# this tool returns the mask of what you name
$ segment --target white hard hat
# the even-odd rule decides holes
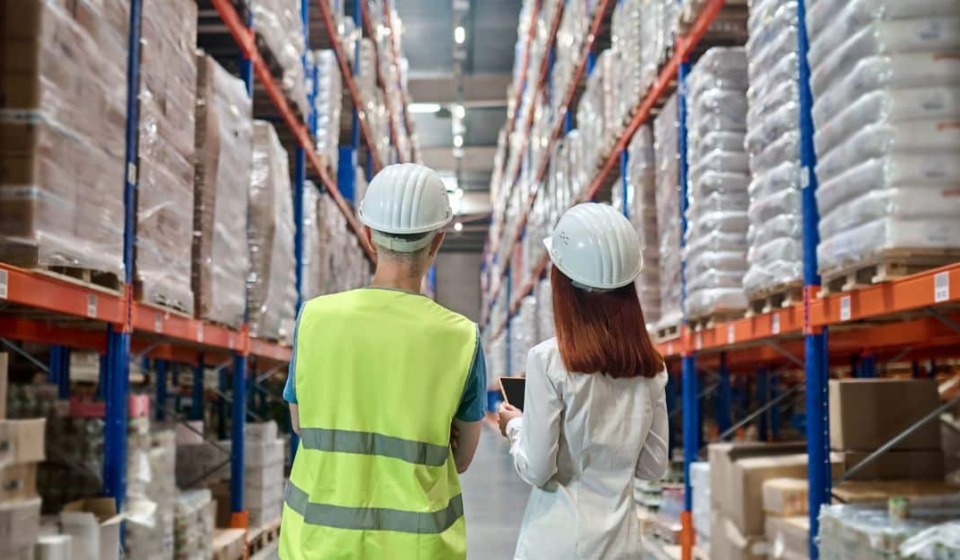
[[[573,207],[561,216],[552,236],[543,240],[552,263],[578,287],[589,290],[612,290],[628,285],[634,281],[641,272],[642,258],[638,236],[632,224],[618,211],[607,204],[585,203]]]
[[[375,240],[381,245],[393,250],[411,252],[426,246],[434,236],[412,242],[408,242],[377,234],[377,232],[399,235],[425,233],[439,230],[451,221],[453,216],[445,186],[436,172],[425,166],[412,163],[390,165],[382,169],[369,184],[358,213],[360,221],[374,231]]]

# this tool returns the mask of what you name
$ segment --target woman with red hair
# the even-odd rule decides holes
[[[668,422],[665,398],[666,373],[664,362],[650,340],[634,283],[643,266],[636,231],[626,218],[610,206],[590,203],[576,206],[562,216],[552,237],[544,240],[552,263],[551,283],[557,337],[535,346],[528,354],[523,412],[505,403],[499,413],[501,433],[509,439],[515,468],[521,478],[534,487],[528,502],[515,555],[516,560],[612,559],[639,559],[641,555],[639,527],[634,498],[634,479],[659,480],[668,467]]]

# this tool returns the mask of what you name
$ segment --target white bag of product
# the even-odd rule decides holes
[[[945,219],[901,220],[886,218],[871,222],[828,238],[823,237],[818,248],[818,260],[820,271],[828,271],[858,263],[872,255],[890,249],[937,249],[956,248],[960,243],[960,220],[953,216]]]
[[[828,238],[877,220],[888,219],[904,221],[921,221],[927,219],[960,219],[960,180],[957,185],[951,187],[933,186],[923,186],[874,190],[831,209],[820,220],[819,229],[822,236]],[[959,238],[956,244],[960,245]]]
[[[826,0],[815,3],[808,2],[806,16],[807,30],[812,41],[816,40],[832,26],[836,25],[848,29],[847,36],[874,21],[929,17],[933,18],[960,14],[960,4],[953,0]],[[814,59],[810,57],[810,63],[814,64]],[[815,54],[811,49],[810,54]]]
[[[817,203],[821,215],[826,215],[834,208],[853,198],[859,197],[875,189],[884,189],[923,185],[949,187],[957,184],[957,179],[960,175],[960,159],[951,154],[932,155],[910,154],[895,154],[890,156],[868,160],[827,181],[821,181],[817,190]]]

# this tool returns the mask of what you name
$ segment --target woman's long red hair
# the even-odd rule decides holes
[[[663,369],[665,362],[654,346],[648,334],[643,313],[634,284],[606,292],[591,292],[576,288],[570,279],[553,266],[551,276],[553,307],[558,345],[562,360],[568,371],[584,373],[602,373],[615,378],[653,377]]]

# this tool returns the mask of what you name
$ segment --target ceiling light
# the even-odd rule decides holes
[[[455,135],[453,139],[453,143],[456,148],[461,148],[463,145],[463,136],[461,135]]]
[[[456,222],[454,226],[454,230],[457,232],[461,232],[463,229],[463,224],[460,222]]]
[[[464,105],[460,104],[456,104],[454,108],[454,114],[457,118],[461,119],[465,118],[466,109],[465,109]]]
[[[457,26],[454,31],[454,39],[457,44],[463,44],[466,39],[466,32],[464,26]]]
[[[438,113],[441,109],[441,105],[437,103],[411,103],[408,107],[408,112],[412,113],[421,114]]]

